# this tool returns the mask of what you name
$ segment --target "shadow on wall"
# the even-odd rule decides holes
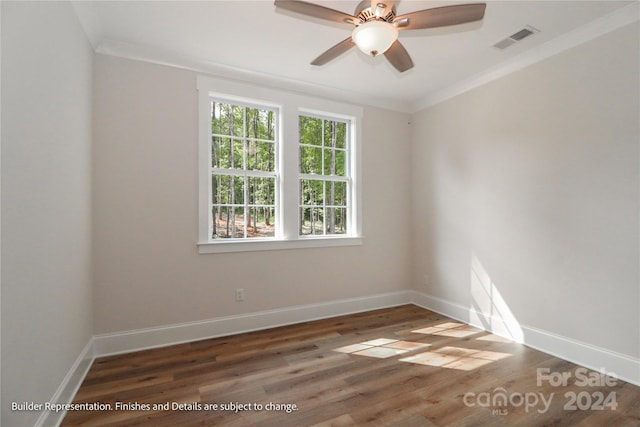
[[[476,255],[472,254],[471,259],[470,284],[472,301],[469,310],[469,319],[471,324],[482,325],[486,330],[490,331],[519,343],[523,343],[524,339],[524,335],[520,325],[489,275]]]

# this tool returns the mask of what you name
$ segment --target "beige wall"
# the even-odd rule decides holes
[[[7,411],[7,401],[49,401],[92,334],[117,332],[403,290],[413,288],[496,317],[507,307],[519,323],[636,357],[640,356],[639,310],[639,182],[638,27],[636,23],[418,113],[409,116],[366,106],[363,113],[364,245],[352,247],[199,255],[197,251],[197,96],[195,72],[93,54],[68,3],[2,3],[2,425],[32,425],[39,414]],[[234,289],[245,288],[246,302],[234,302]],[[493,292],[489,306],[483,286]]]
[[[363,120],[364,242],[363,246],[201,255],[197,253],[197,154],[198,146],[196,73],[183,70],[96,54],[94,65],[94,149],[93,153],[95,328],[97,334],[172,324],[402,290],[409,288],[410,267],[408,218],[410,213],[409,172],[409,133],[407,115],[366,107]],[[235,303],[235,288],[245,288],[245,302]]]
[[[69,3],[5,2],[1,4],[2,18],[2,170],[2,290],[2,426],[32,426],[40,414],[36,412],[11,412],[10,402],[48,402],[93,334],[91,304],[91,244],[90,179],[92,50]]]
[[[639,31],[635,23],[418,113],[413,116],[413,220],[415,232],[413,240],[413,283],[415,288],[451,302],[499,317],[511,311],[517,322],[634,357],[640,356],[639,231]],[[490,297],[482,287],[494,293]]]

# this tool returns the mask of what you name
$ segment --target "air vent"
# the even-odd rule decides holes
[[[515,43],[516,43],[516,41],[511,39],[512,38],[506,38],[495,44],[493,46],[501,50],[506,48]]]
[[[526,27],[520,30],[508,37],[494,44],[493,47],[498,49],[503,50],[512,45],[540,31],[535,28],[528,25]]]

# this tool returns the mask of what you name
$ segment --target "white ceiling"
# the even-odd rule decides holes
[[[252,1],[74,1],[73,5],[93,47],[98,52],[168,64],[266,84],[303,90],[403,111],[411,111],[445,94],[468,86],[527,61],[527,57],[540,57],[543,51],[553,52],[612,26],[636,20],[637,1],[488,1],[484,19],[480,22],[439,29],[407,31],[400,32],[400,39],[412,57],[415,67],[404,73],[397,72],[383,57],[370,58],[355,48],[322,67],[313,67],[308,63],[325,50],[350,35],[352,26],[336,24],[277,10],[270,0]],[[465,2],[410,0],[400,0],[396,4],[398,14]],[[491,46],[528,25],[534,27],[540,32],[502,51]],[[359,1],[315,1],[325,6],[352,14]]]

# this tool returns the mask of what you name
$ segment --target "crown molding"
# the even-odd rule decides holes
[[[520,54],[515,57],[500,64],[455,84],[437,91],[411,105],[410,110],[414,113],[442,102],[529,66],[625,26],[640,20],[640,2],[634,2],[609,14]]]
[[[391,100],[373,95],[354,92],[323,85],[288,78],[258,71],[245,69],[224,64],[199,59],[185,55],[156,48],[105,39],[96,47],[95,52],[101,54],[188,70],[244,83],[257,84],[271,88],[310,95],[332,100],[371,106],[407,113],[411,112],[409,102]]]
[[[406,113],[414,113],[437,104],[522,69],[620,28],[640,20],[640,2],[634,2],[607,15],[542,44],[482,72],[432,93],[420,99],[403,101],[354,92],[323,85],[288,78],[255,70],[250,70],[187,56],[182,54],[151,47],[137,45],[105,39],[94,49],[97,53],[189,70],[241,82],[261,85],[277,89],[317,96],[323,98],[370,106]]]

